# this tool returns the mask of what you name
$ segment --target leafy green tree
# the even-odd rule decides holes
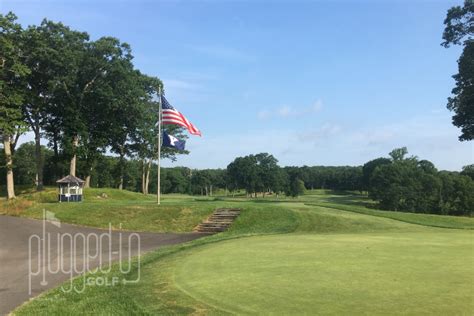
[[[411,212],[429,213],[451,215],[471,215],[474,205],[474,197],[472,193],[474,189],[474,181],[469,177],[446,171],[438,172],[433,164],[426,160],[418,160],[413,157],[402,159],[398,158],[389,164],[383,164],[376,167],[371,178],[371,183],[369,191],[369,196],[379,202],[380,207],[389,210]]]
[[[469,176],[473,181],[474,179],[474,164],[470,164],[463,167],[462,170],[461,174],[467,176]]]
[[[362,177],[362,182],[365,190],[369,190],[371,186],[371,178],[375,170],[378,166],[386,165],[387,164],[391,164],[391,160],[387,158],[378,158],[365,163],[362,169],[363,176]]]
[[[278,187],[279,175],[279,171],[278,160],[273,156],[267,153],[260,153],[255,156],[259,175],[260,179],[261,180],[257,182],[261,185],[259,189],[262,191],[262,196],[265,197],[265,193],[275,191]]]
[[[92,172],[91,183],[91,187],[115,187],[117,181],[115,180],[114,175],[114,170],[116,169],[117,161],[116,157],[106,156],[101,154],[96,161],[96,166]]]
[[[9,200],[15,198],[13,168],[13,157],[14,149],[19,137],[25,130],[25,124],[21,106],[25,96],[27,86],[24,78],[30,73],[30,69],[25,65],[24,46],[25,43],[23,29],[16,21],[17,17],[11,12],[6,15],[0,15],[0,120],[0,137],[2,138],[6,163],[6,168],[7,196]]]
[[[438,172],[436,168],[433,163],[427,160],[420,160],[419,162],[418,160],[417,166],[422,169],[425,173],[431,174],[435,174]]]
[[[86,162],[86,188],[90,180],[90,175],[99,153],[105,151],[108,144],[113,144],[112,151],[120,155],[122,159],[121,167],[124,167],[124,155],[129,154],[131,138],[131,134],[135,132],[141,121],[146,119],[146,104],[142,101],[148,97],[143,82],[143,76],[133,68],[131,51],[128,45],[114,38],[105,37],[98,40],[91,46],[87,63],[91,65],[91,74],[95,68],[102,69],[102,74],[96,78],[90,92],[85,95],[82,104],[83,108],[81,112],[83,125],[81,135],[81,150]],[[117,140],[121,143],[111,143],[111,140]],[[117,144],[121,149],[117,152]]]
[[[227,170],[230,182],[235,189],[245,189],[248,195],[255,193],[260,184],[261,178],[260,180],[259,171],[257,165],[257,161],[254,155],[248,155],[250,156],[240,157],[236,158],[234,161],[227,166]]]
[[[288,186],[288,175],[283,169],[279,167],[275,172],[272,185],[272,190],[277,196],[277,198],[280,193],[284,193],[286,189]]]
[[[77,32],[72,30],[60,23],[55,23],[46,19],[38,26],[30,26],[25,30],[24,34],[27,45],[25,45],[26,65],[32,70],[27,78],[28,86],[28,92],[23,105],[23,112],[30,129],[34,132],[35,138],[36,179],[37,190],[42,190],[43,184],[43,164],[44,159],[41,156],[41,136],[43,130],[50,124],[53,124],[48,127],[55,129],[60,128],[57,124],[58,119],[54,115],[55,101],[59,99],[55,94],[63,87],[64,81],[62,80],[67,74],[77,60],[73,58],[77,52],[82,50],[83,46],[88,38],[86,33]],[[56,135],[61,135],[59,130]]]
[[[245,189],[248,195],[254,194],[256,198],[258,192],[262,192],[264,197],[265,192],[282,192],[284,184],[281,182],[285,179],[280,173],[280,168],[278,165],[278,159],[267,153],[261,153],[256,155],[251,155],[236,158],[227,168],[227,178],[228,186],[231,190],[240,189]]]
[[[447,215],[466,215],[470,216],[474,215],[474,196],[472,193],[474,190],[474,180],[467,176],[460,175],[453,172],[443,171],[439,173],[439,177],[442,182],[442,187],[439,205],[440,205],[440,213]]]
[[[156,101],[159,92],[163,90],[163,84],[158,78],[146,76],[142,74],[141,76],[143,88],[146,93],[145,98],[140,101],[143,107],[140,120],[138,120],[136,128],[132,130],[130,136],[131,140],[130,147],[130,153],[142,161],[142,192],[148,195],[150,182],[150,175],[152,164],[152,160],[157,159],[157,137],[159,133],[157,123],[158,125],[159,102]],[[161,147],[161,159],[169,159],[176,162],[177,155],[190,153],[187,150],[179,151],[173,148]],[[183,140],[187,139],[183,128],[177,125],[164,125],[163,130],[176,137]]]
[[[182,167],[177,167],[173,168],[164,168],[163,171],[164,179],[167,186],[163,188],[163,193],[178,193],[185,194],[189,193],[190,187],[190,176],[189,178],[190,171],[188,168]]]
[[[287,196],[296,197],[300,195],[304,194],[305,189],[305,185],[303,180],[300,179],[303,177],[303,170],[297,167],[285,167],[284,169],[287,175],[287,177],[288,181],[285,189],[285,193]]]
[[[293,177],[289,182],[288,187],[287,185],[286,195],[289,196],[293,197],[297,197],[304,194],[305,190],[305,186],[304,182],[300,179],[296,177]]]
[[[199,191],[201,195],[205,195],[208,196],[210,192],[209,188],[212,182],[212,178],[211,173],[207,170],[193,170],[191,178],[191,182],[193,193],[197,193],[197,191]]]
[[[389,154],[393,161],[401,161],[405,159],[405,157],[408,153],[408,151],[406,147],[400,147],[402,148],[397,148],[392,150]]]
[[[453,117],[453,124],[461,129],[460,141],[468,141],[474,139],[474,43],[473,39],[474,31],[474,2],[471,0],[465,0],[464,5],[450,8],[444,21],[445,27],[443,35],[444,42],[441,44],[446,47],[452,45],[464,45],[463,51],[458,61],[458,74],[454,75],[455,82],[455,86],[452,91],[453,96],[448,98],[448,108],[455,113]]]
[[[15,151],[14,157],[15,163],[14,167],[15,179],[15,183],[23,185],[34,185],[37,183],[36,162],[35,151],[36,153],[36,147],[34,142],[28,142],[20,145]],[[41,157],[46,161],[50,161],[52,157],[52,153],[49,149],[44,146],[40,146],[41,153]],[[50,173],[49,164],[48,163],[46,171],[47,180],[51,183]],[[43,166],[45,164],[42,162]]]

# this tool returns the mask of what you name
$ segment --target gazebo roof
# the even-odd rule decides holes
[[[57,181],[56,182],[56,183],[61,184],[81,184],[85,183],[85,181],[77,177],[70,175],[67,176]]]

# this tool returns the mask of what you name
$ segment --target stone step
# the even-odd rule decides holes
[[[216,233],[222,232],[228,229],[231,225],[235,219],[240,213],[240,209],[216,209],[213,214],[212,214],[203,222],[198,225],[194,230],[199,232]]]
[[[198,226],[202,227],[207,226],[229,226],[232,224],[230,223],[222,223],[208,222],[204,222],[206,223],[202,223]]]

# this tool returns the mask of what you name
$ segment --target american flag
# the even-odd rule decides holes
[[[162,94],[161,98],[162,108],[162,124],[176,124],[187,128],[191,135],[197,135],[201,136],[201,132],[182,114],[173,107],[166,99]]]

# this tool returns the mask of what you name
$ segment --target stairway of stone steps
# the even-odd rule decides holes
[[[233,209],[223,208],[215,210],[213,214],[207,218],[204,222],[200,223],[194,230],[198,232],[209,233],[217,233],[222,232],[228,229],[235,219],[240,213],[240,209]]]

